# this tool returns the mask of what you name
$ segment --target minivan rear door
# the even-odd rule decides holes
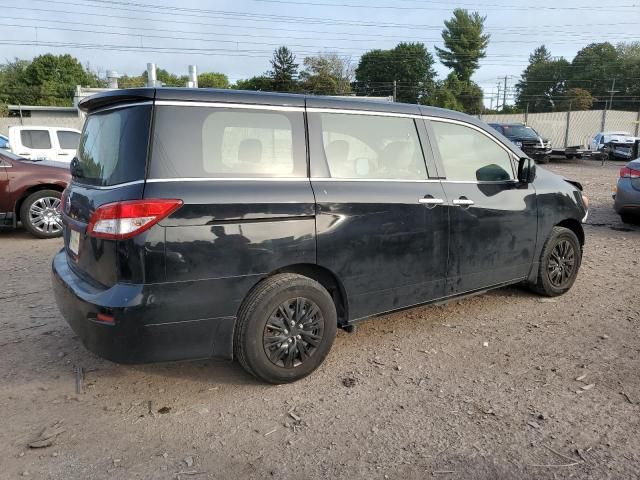
[[[349,316],[351,320],[426,302],[443,296],[446,276],[448,241],[448,221],[443,187],[435,175],[433,164],[427,169],[421,143],[420,116],[381,111],[332,109],[325,107],[327,100],[308,99],[307,104],[312,183],[317,201],[317,228],[318,264],[334,272],[343,284],[348,300]]]
[[[158,90],[155,106],[152,149],[144,198],[173,198],[182,200],[183,205],[177,212],[160,222],[166,233],[166,281],[180,286],[180,296],[192,300],[193,308],[181,318],[191,319],[233,317],[249,289],[263,277],[286,266],[316,263],[314,198],[308,176],[305,140],[304,105],[301,97],[284,97],[266,94],[224,94],[217,100],[215,93],[185,91],[190,100],[179,101],[179,92]],[[202,291],[211,292],[206,302],[202,301]],[[205,101],[192,101],[198,97]]]
[[[87,226],[95,210],[108,203],[140,199],[143,194],[152,106],[149,102],[145,104],[111,106],[89,112],[81,136],[76,159],[71,164],[72,181],[65,192],[63,205],[64,241],[70,265],[78,274],[100,286],[110,286],[121,280],[132,280],[131,265],[138,263],[122,262],[122,256],[132,256],[127,243],[87,235]]]

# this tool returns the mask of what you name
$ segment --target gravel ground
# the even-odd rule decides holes
[[[3,288],[0,294],[0,404],[2,424],[0,431],[0,478],[100,479],[315,478],[445,479],[580,478],[640,478],[640,303],[638,299],[640,228],[622,224],[613,211],[610,193],[620,165],[578,160],[552,164],[547,168],[582,182],[592,202],[583,266],[573,290],[561,298],[545,300],[520,288],[506,288],[443,306],[418,308],[365,322],[355,334],[339,333],[330,357],[318,372],[294,385],[268,386],[257,383],[236,364],[212,361],[128,367],[101,360],[85,350],[58,313],[50,288],[50,260],[62,242],[37,240],[22,231],[0,233],[0,268]],[[47,426],[54,435],[52,446],[36,449],[27,447]],[[76,394],[75,367],[84,368],[84,393]]]

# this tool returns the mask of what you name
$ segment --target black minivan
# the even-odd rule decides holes
[[[362,319],[412,306],[450,299],[510,284],[525,283],[543,295],[561,295],[572,287],[580,266],[588,205],[579,185],[538,167],[511,142],[484,123],[460,113],[423,106],[297,95],[221,90],[159,88],[119,90],[84,99],[79,106],[87,115],[78,152],[71,166],[73,179],[63,196],[64,248],[53,259],[53,283],[59,309],[88,349],[114,362],[129,363],[212,358],[238,359],[248,372],[270,383],[292,382],[309,374],[321,364],[331,348],[338,327],[349,330]]]

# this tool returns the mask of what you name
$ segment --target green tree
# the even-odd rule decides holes
[[[119,88],[128,88],[145,87],[147,82],[147,77],[142,75],[134,76],[123,75],[118,79],[118,84]]]
[[[567,89],[567,79],[568,73],[571,69],[568,61],[562,58],[554,59],[544,45],[535,49],[529,58],[529,64],[521,75],[521,79],[516,85],[516,107],[533,112],[547,112],[556,110]]]
[[[31,95],[32,91],[30,88],[25,88],[24,81],[24,77],[25,71],[30,62],[26,60],[21,60],[16,57],[13,61],[9,61],[5,64],[0,66],[0,100],[6,104],[20,104],[25,105],[31,103],[32,99]]]
[[[565,111],[577,111],[590,110],[593,105],[593,97],[589,91],[581,88],[569,88],[563,95],[558,104],[558,109]]]
[[[431,105],[476,115],[483,112],[483,91],[476,83],[470,80],[464,81],[459,79],[455,72],[451,72],[445,80],[438,82],[435,92],[430,102]]]
[[[640,107],[640,76],[640,42],[633,42],[629,43],[621,43],[616,46],[620,64],[620,70],[624,73],[616,83],[616,89],[621,91],[617,94],[618,98],[625,98],[624,102],[619,99],[617,103],[614,96],[614,105],[625,110],[632,110],[637,111]]]
[[[46,54],[34,58],[24,70],[22,77],[23,87],[28,93],[27,97],[30,103],[38,105],[70,106],[75,92],[76,85],[95,87],[100,85],[96,75],[86,70],[76,58],[68,54],[60,55]]]
[[[612,86],[612,81],[616,78],[627,77],[627,74],[621,70],[622,63],[620,60],[619,52],[613,45],[608,42],[589,44],[579,51],[571,63],[571,71],[569,77],[571,87],[576,87],[588,90],[594,98],[598,101],[597,105],[600,109],[604,107],[604,102],[609,99],[609,91]]]
[[[353,78],[353,68],[349,59],[342,58],[337,53],[326,53],[315,56],[305,57],[304,62],[305,69],[300,74],[300,80],[302,88],[307,92],[325,95],[344,95],[350,93],[351,89],[351,82]]]
[[[188,75],[179,76],[175,74],[171,73],[166,70],[161,68],[156,68],[156,77],[159,82],[162,82],[163,85],[169,87],[185,87],[189,79]],[[148,72],[145,70],[141,75],[146,86],[148,76]]]
[[[215,88],[228,89],[230,86],[229,80],[226,74],[214,72],[206,72],[198,75],[198,86],[201,88]]]
[[[274,51],[273,56],[270,62],[272,69],[268,74],[271,78],[273,82],[273,90],[282,92],[295,91],[297,86],[296,83],[299,65],[295,63],[296,57],[286,46],[281,46]]]
[[[267,91],[274,91],[273,83],[273,79],[271,77],[263,75],[264,76],[255,76],[251,78],[238,80],[232,88],[240,90]]]
[[[483,17],[477,12],[470,13],[465,9],[456,8],[453,13],[453,17],[445,22],[445,29],[441,32],[445,48],[435,47],[438,56],[443,64],[452,69],[460,80],[468,81],[479,66],[479,60],[485,57],[490,35],[484,33],[484,23],[487,17]]]
[[[366,53],[362,56],[355,72],[356,79],[357,93],[362,95],[379,96],[389,96],[393,94],[393,82],[396,81],[397,101],[411,103],[425,102],[428,97],[434,92],[436,74],[433,66],[435,62],[423,43],[403,43],[390,50],[373,50]]]

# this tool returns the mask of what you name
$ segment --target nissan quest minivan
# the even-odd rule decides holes
[[[328,355],[338,328],[350,330],[362,319],[401,309],[450,299],[520,282],[547,296],[561,295],[572,287],[580,267],[588,205],[579,185],[538,167],[510,141],[484,123],[461,113],[421,106],[297,95],[221,90],[160,88],[120,90],[92,96],[79,104],[87,116],[76,158],[71,163],[72,180],[62,199],[64,246],[52,262],[55,297],[62,313],[89,351],[116,362],[133,363],[212,358],[237,359],[248,372],[269,383],[291,382],[312,373]]]

